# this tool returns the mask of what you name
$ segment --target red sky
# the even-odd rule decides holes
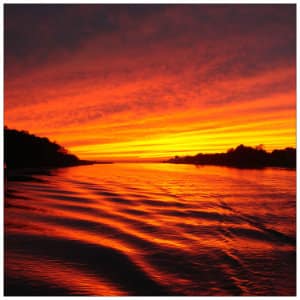
[[[83,159],[133,159],[158,158],[206,152],[222,152],[241,143],[251,146],[263,144],[267,150],[296,145],[296,4],[264,5],[206,5],[202,4],[174,5],[125,4],[121,5],[53,5],[5,4],[5,82],[4,121],[8,127],[27,131],[56,141]]]

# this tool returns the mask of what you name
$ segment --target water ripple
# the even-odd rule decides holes
[[[140,296],[157,295],[192,295],[196,296],[223,295],[295,295],[296,228],[295,223],[295,183],[295,172],[282,169],[254,170],[248,173],[243,170],[235,170],[210,166],[201,168],[190,166],[151,164],[116,164],[78,167],[55,170],[51,176],[35,175],[35,180],[16,180],[9,182],[5,202],[5,295],[136,295]],[[285,274],[286,280],[282,282],[281,274]]]

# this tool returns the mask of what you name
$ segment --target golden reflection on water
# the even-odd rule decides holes
[[[8,182],[5,213],[6,252],[6,284],[8,292],[24,286],[39,294],[133,295],[295,295],[295,206],[296,192],[295,171],[280,169],[247,170],[213,166],[197,167],[189,165],[150,164],[118,164],[85,166],[53,170],[52,176],[34,175],[44,181]],[[283,273],[288,280],[282,283],[281,278]]]

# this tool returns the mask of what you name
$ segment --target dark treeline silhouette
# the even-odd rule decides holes
[[[50,142],[48,138],[36,136],[25,131],[20,131],[12,129],[8,129],[5,125],[4,132],[4,160],[8,168],[21,168],[26,167],[30,168],[41,167],[58,167],[80,165],[94,163],[87,161],[81,160],[74,155],[69,153],[66,149],[54,142]]]
[[[226,153],[204,154],[200,153],[194,156],[175,157],[167,161],[171,163],[186,164],[218,165],[239,167],[242,168],[260,168],[270,166],[283,167],[296,168],[296,148],[286,148],[283,150],[274,150],[270,153],[266,152],[261,145],[254,148],[242,145],[240,145],[234,149],[229,149]]]

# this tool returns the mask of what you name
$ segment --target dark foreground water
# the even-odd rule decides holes
[[[5,295],[14,295],[206,295],[296,295],[296,229],[295,225],[296,201],[296,171],[282,169],[244,170],[222,167],[161,164],[111,164],[66,168],[52,171],[50,175],[35,175],[32,181],[8,181],[8,193],[5,199]]]

